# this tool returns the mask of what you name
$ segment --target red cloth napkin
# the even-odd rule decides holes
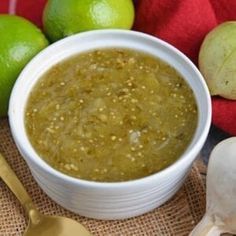
[[[151,34],[168,42],[178,48],[190,58],[196,65],[198,56],[199,48],[206,34],[219,23],[230,20],[236,20],[236,0],[134,0],[136,4],[136,17],[134,27],[133,29]],[[40,27],[42,27],[42,21],[41,19],[42,11],[47,0],[0,0],[0,13],[6,13],[10,11],[11,13],[23,16],[29,19]],[[213,123],[220,128],[233,135],[236,135],[236,127],[235,123],[236,119],[236,101],[232,101],[217,97],[212,98],[213,110]]]

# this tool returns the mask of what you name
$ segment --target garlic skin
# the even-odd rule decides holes
[[[200,49],[199,58],[199,68],[205,79],[209,88],[211,95],[219,95],[225,98],[230,99],[236,99],[236,21],[228,21],[218,26],[208,33],[203,42]]]
[[[206,213],[203,218],[193,231],[190,234],[190,236],[219,236],[223,233],[227,233],[236,234],[236,137],[232,137],[221,142],[214,148],[211,154],[210,159],[208,166],[207,179],[207,192]]]

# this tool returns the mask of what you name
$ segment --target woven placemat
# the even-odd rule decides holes
[[[94,236],[170,236],[186,236],[201,218],[205,209],[205,181],[204,177],[205,171],[205,167],[201,161],[194,163],[193,167],[183,186],[180,190],[172,199],[162,206],[147,214],[126,220],[112,221],[105,221],[89,219],[72,213],[64,209],[48,198],[35,182],[26,164],[23,159],[19,154],[11,136],[7,119],[0,119],[0,151],[5,157],[25,187],[40,211],[45,214],[66,216],[77,220],[89,229]],[[22,208],[12,193],[8,189],[1,179],[0,182],[0,236],[21,236],[26,226],[26,219]]]

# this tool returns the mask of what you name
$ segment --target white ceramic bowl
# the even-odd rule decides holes
[[[9,117],[11,129],[17,147],[27,163],[35,179],[48,196],[60,205],[72,211],[81,215],[98,219],[122,219],[140,215],[153,209],[161,205],[173,196],[181,186],[186,176],[205,141],[209,130],[211,118],[211,107],[210,96],[204,80],[199,72],[189,59],[176,49],[168,44],[154,37],[141,33],[131,31],[119,30],[98,30],[79,34],[64,39],[53,44],[38,54],[24,69],[17,80],[11,95],[9,111]],[[31,145],[27,137],[24,122],[24,111],[28,96],[31,90],[42,74],[46,71],[53,65],[66,58],[78,53],[88,50],[105,47],[116,47],[129,48],[146,52],[158,57],[170,64],[178,71],[179,71],[191,87],[194,92],[197,102],[199,113],[199,118],[197,128],[195,134],[191,143],[183,155],[173,164],[164,170],[152,175],[138,180],[115,183],[101,183],[76,179],[61,173],[50,167],[47,163],[42,160]]]

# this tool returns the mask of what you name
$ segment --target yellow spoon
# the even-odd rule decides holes
[[[23,236],[91,236],[91,234],[79,223],[75,221],[68,218],[57,216],[46,216],[38,212],[31,199],[24,188],[22,184],[17,177],[4,158],[0,153],[0,177],[6,184],[15,195],[21,203],[29,217],[29,221],[28,226]]]

